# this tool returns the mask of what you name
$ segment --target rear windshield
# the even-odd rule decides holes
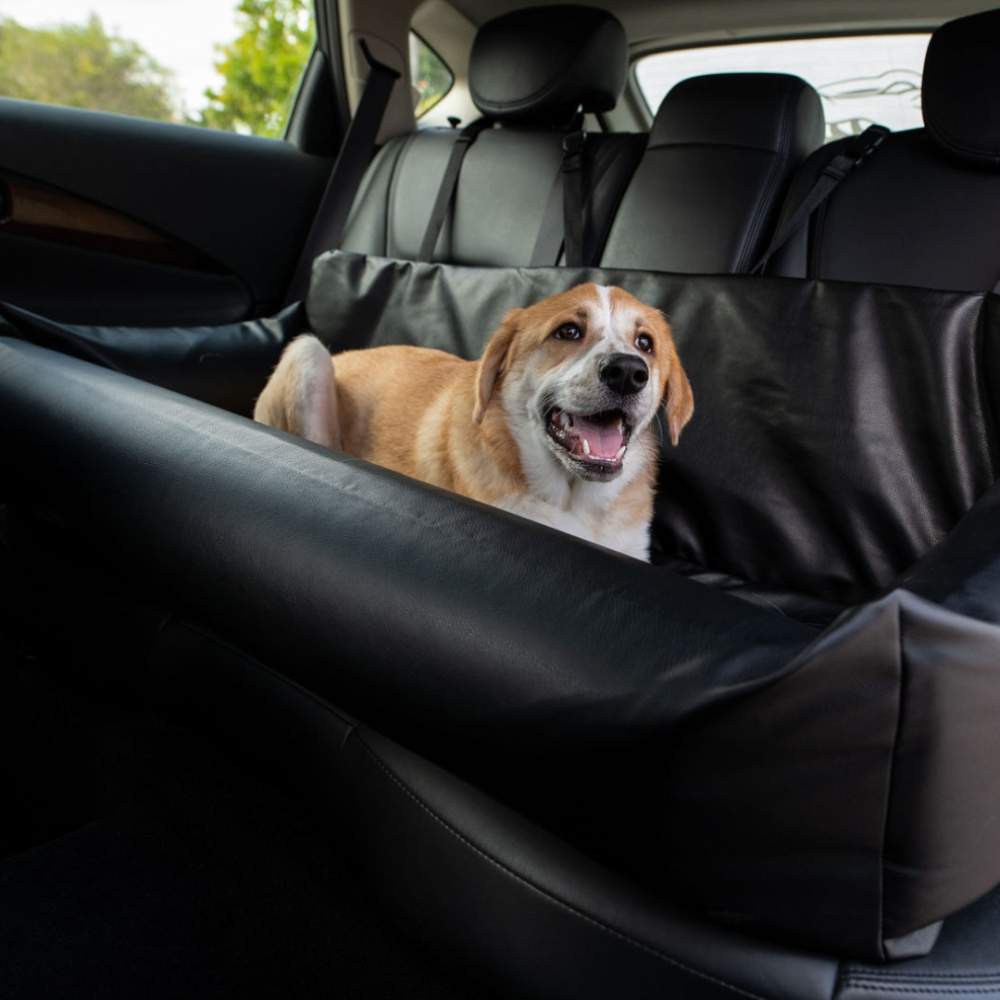
[[[810,82],[821,95],[827,124],[827,141],[862,132],[869,124],[882,124],[895,131],[923,126],[920,103],[922,67],[930,35],[925,33],[831,37],[735,44],[664,51],[641,58],[636,65],[636,78],[646,103],[653,114],[668,91],[683,79],[704,74],[735,72],[779,72],[795,74]]]

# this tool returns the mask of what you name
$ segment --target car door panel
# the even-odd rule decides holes
[[[0,299],[68,321],[159,325],[222,322],[273,312],[280,304],[329,172],[330,159],[305,153],[289,142],[0,98],[0,177],[4,202],[0,207]]]

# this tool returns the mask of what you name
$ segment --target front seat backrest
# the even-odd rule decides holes
[[[624,86],[627,64],[626,33],[617,19],[602,10],[581,5],[522,9],[489,21],[479,29],[470,57],[469,88],[479,111],[496,124],[479,135],[463,161],[452,208],[442,230],[433,259],[458,264],[485,266],[525,266],[530,264],[547,209],[561,194],[562,143],[579,108],[591,113],[613,108]],[[374,161],[357,196],[342,246],[346,250],[405,259],[416,259],[458,130],[426,129],[388,141]],[[641,151],[642,136],[587,136],[592,224],[595,239],[602,236]],[[561,210],[556,217],[561,229]]]
[[[1000,280],[1000,94],[1000,9],[949,21],[933,34],[925,59],[922,89],[924,128],[892,134],[864,164],[850,173],[813,215],[809,226],[801,229],[774,258],[768,272],[789,276],[910,285],[946,290],[979,291],[993,289]],[[826,145],[807,161],[793,183],[783,213],[792,212],[829,162],[852,138]]]
[[[654,121],[645,154],[621,201],[601,262],[604,267],[623,267],[694,273],[721,273],[748,271],[765,246],[791,175],[822,141],[825,125],[820,97],[812,87],[797,76],[765,73],[738,73],[694,77],[677,84],[663,100]]]

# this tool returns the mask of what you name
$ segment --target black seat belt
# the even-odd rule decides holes
[[[300,256],[287,298],[289,302],[302,298],[308,289],[313,261],[321,252],[340,246],[354,200],[364,175],[374,155],[379,131],[389,99],[400,73],[374,58],[365,41],[361,39],[360,48],[370,68],[362,96],[350,124],[331,172],[312,227]]]
[[[582,128],[582,115],[574,118],[572,130],[564,135],[562,142],[562,162],[551,188],[531,258],[530,266],[554,266],[563,254],[565,266],[585,266],[591,262],[584,260],[586,226],[584,182],[586,134]]]
[[[584,178],[586,134],[580,121],[578,128],[563,137],[563,158],[561,171],[563,176],[564,264],[569,267],[581,267],[587,264],[584,257],[586,223],[585,214]]]
[[[874,154],[890,133],[888,129],[879,125],[871,125],[826,164],[820,175],[803,198],[779,225],[767,248],[751,270],[751,274],[761,274],[772,256],[794,235],[806,224],[813,213],[826,200],[845,178]]]
[[[490,118],[481,118],[471,123],[460,131],[452,146],[449,158],[416,259],[423,262],[428,262],[432,259],[444,221],[453,201],[463,160],[469,149],[481,132],[493,126]]]

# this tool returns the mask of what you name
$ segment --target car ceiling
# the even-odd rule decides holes
[[[816,34],[928,29],[956,17],[997,6],[997,0],[882,0],[784,0],[780,2],[755,2],[751,0],[674,0],[670,2],[650,0],[590,0],[591,5],[600,6],[615,13],[623,23],[633,50],[715,41]],[[554,0],[451,0],[451,3],[477,25],[499,14],[522,7],[549,4]]]

